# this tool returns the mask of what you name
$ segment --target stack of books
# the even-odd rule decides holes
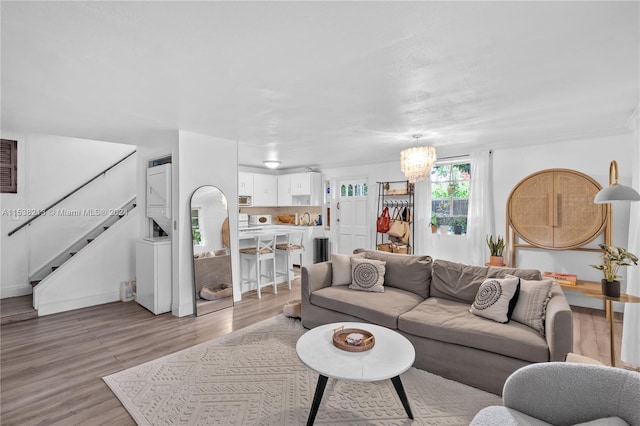
[[[552,272],[544,272],[542,277],[552,278],[556,280],[560,284],[569,285],[573,285],[573,286],[577,285],[577,275],[571,274]]]

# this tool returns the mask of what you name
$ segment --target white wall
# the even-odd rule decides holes
[[[493,150],[493,176],[497,233],[505,236],[506,202],[513,187],[521,180],[532,173],[548,168],[564,168],[576,170],[591,176],[604,186],[608,186],[608,173],[610,160],[617,160],[620,171],[620,183],[630,184],[633,170],[630,155],[634,141],[631,133],[621,135],[550,143],[526,147],[498,147]],[[597,253],[570,251],[518,250],[518,267],[573,273],[585,280],[600,281],[600,272],[588,265],[601,262]],[[368,219],[371,224],[371,249],[375,243],[375,229],[377,189],[376,181],[403,180],[398,158],[384,163],[323,170],[323,180],[330,180],[332,187],[332,213],[335,208],[335,181],[347,177],[367,177],[369,182]],[[432,257],[467,263],[471,257],[468,249],[466,236],[446,235],[432,235],[430,253]],[[622,204],[614,207],[614,222],[613,243],[620,246],[627,246],[629,227],[629,206]],[[568,296],[571,304],[601,308],[602,302],[572,292]],[[332,214],[331,240],[335,242],[335,215]],[[597,247],[597,243],[603,241],[601,236],[589,246]],[[416,234],[431,231],[427,229],[416,229]]]
[[[28,134],[3,129],[1,137],[18,140],[18,194],[2,194],[0,198],[1,208],[7,214],[2,215],[1,256],[2,268],[1,297],[9,297],[31,293],[30,277],[48,261],[91,229],[107,218],[101,213],[95,215],[84,213],[89,209],[103,209],[118,208],[135,195],[135,155],[119,165],[113,170],[76,193],[30,225],[9,237],[8,232],[26,221],[28,217],[22,216],[15,220],[11,215],[11,209],[43,209],[134,150],[132,146],[105,142],[36,134]],[[62,211],[80,216],[64,216]]]
[[[189,132],[179,132],[179,140],[178,159],[180,174],[179,186],[177,195],[179,211],[176,217],[177,223],[176,235],[178,247],[177,260],[173,264],[178,266],[174,273],[174,282],[179,282],[178,287],[174,286],[172,312],[179,316],[191,315],[193,311],[193,266],[190,209],[190,199],[193,192],[202,185],[212,185],[217,187],[224,193],[228,202],[231,242],[232,267],[234,294],[234,301],[240,300],[241,294],[239,285],[237,244],[238,180],[237,182],[238,171],[237,142]]]

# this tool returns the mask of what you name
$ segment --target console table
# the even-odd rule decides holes
[[[610,343],[610,347],[611,365],[615,367],[614,325],[614,321],[613,302],[628,303],[640,303],[640,297],[624,293],[620,293],[620,297],[608,297],[602,294],[601,289],[601,283],[578,280],[576,285],[560,284],[563,290],[573,290],[578,291],[586,296],[604,301],[606,317],[609,323]]]

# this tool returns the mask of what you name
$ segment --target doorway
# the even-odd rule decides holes
[[[337,247],[334,251],[338,253],[347,254],[351,254],[355,248],[370,248],[370,232],[368,208],[368,183],[366,178],[352,178],[338,181],[336,203]]]

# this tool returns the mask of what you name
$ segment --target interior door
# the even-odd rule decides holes
[[[337,247],[333,247],[333,251],[344,254],[351,254],[355,248],[370,248],[370,223],[367,205],[367,181],[364,177],[359,179],[351,179],[338,182],[338,194],[336,207],[337,213],[336,223],[338,240]]]

